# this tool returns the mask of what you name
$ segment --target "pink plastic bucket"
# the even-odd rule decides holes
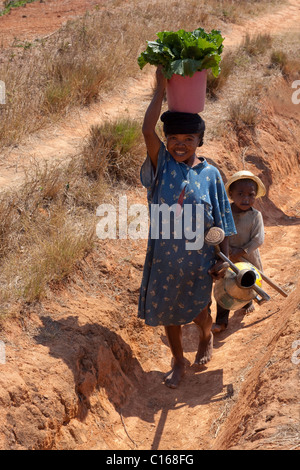
[[[194,113],[200,113],[204,108],[206,92],[207,74],[207,69],[195,73],[192,77],[187,76],[185,77],[175,74],[167,82],[166,93],[167,97],[168,109],[172,111]]]

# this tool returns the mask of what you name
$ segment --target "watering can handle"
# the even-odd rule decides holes
[[[278,292],[285,297],[289,296],[288,295],[288,293],[286,292],[281,288],[273,281],[262,272],[256,268],[257,270],[260,274],[263,280],[264,280],[272,287]],[[243,261],[248,262],[248,260],[244,258],[242,258]]]
[[[256,299],[258,303],[261,304],[265,302],[270,300],[270,296],[260,287],[255,284],[252,288],[255,292],[261,296],[261,300]]]
[[[228,260],[230,259],[224,255],[220,250],[218,246],[216,248],[215,246],[216,253],[223,261],[227,262],[232,270],[237,274],[239,273],[239,270],[232,261]]]
[[[259,296],[257,296],[253,299],[260,305],[266,302],[267,300],[263,298],[259,298]]]

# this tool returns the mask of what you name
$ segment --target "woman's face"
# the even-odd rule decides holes
[[[184,162],[186,163],[195,157],[195,153],[200,141],[200,138],[198,134],[171,134],[167,136],[167,148],[169,152],[177,162]]]
[[[250,209],[254,204],[257,192],[257,187],[255,182],[251,181],[245,181],[241,180],[237,181],[230,186],[229,194],[235,205],[240,211],[246,211]]]

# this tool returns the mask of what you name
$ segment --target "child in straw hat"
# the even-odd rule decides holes
[[[264,225],[261,212],[253,208],[255,199],[264,196],[266,192],[265,186],[259,178],[249,171],[242,170],[236,173],[229,179],[225,186],[227,194],[232,201],[231,208],[237,232],[237,234],[229,237],[229,253],[231,261],[235,263],[244,258],[262,271],[262,265],[259,250],[264,241]],[[216,322],[212,327],[212,332],[215,334],[225,330],[228,324],[229,311],[217,304],[217,313]],[[243,307],[244,313],[249,313],[255,309],[252,301]]]

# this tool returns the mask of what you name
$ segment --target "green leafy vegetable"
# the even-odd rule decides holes
[[[212,69],[213,76],[217,77],[220,72],[220,67],[221,55],[223,48],[223,38],[219,30],[213,30],[209,33],[206,33],[203,28],[199,28],[191,32],[188,32],[182,29],[176,32],[165,31],[157,33],[158,40],[154,41],[147,41],[148,45],[145,51],[141,53],[138,59],[138,63],[141,70],[147,63],[157,66],[161,65],[164,74],[167,79],[171,78],[173,74],[185,76],[193,76],[196,71],[200,71],[204,69]]]

